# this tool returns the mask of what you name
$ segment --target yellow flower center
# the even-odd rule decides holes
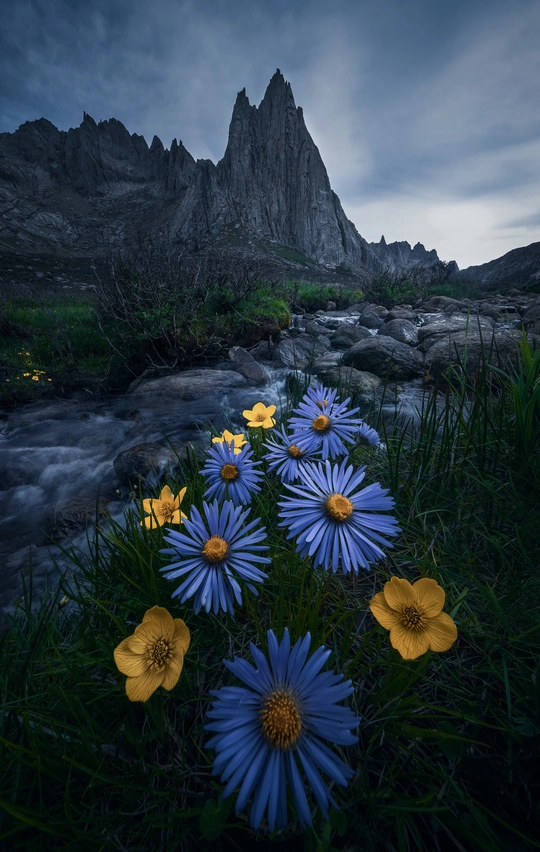
[[[325,415],[321,414],[316,418],[313,421],[312,425],[313,429],[319,432],[324,432],[329,430],[331,426],[331,422],[329,418]]]
[[[221,475],[223,479],[231,481],[237,478],[239,472],[237,466],[232,464],[227,463],[222,467],[221,471]]]
[[[424,628],[426,624],[426,620],[421,610],[412,604],[411,606],[405,606],[401,612],[401,621],[405,628],[414,631],[418,631]]]
[[[201,552],[209,562],[216,563],[222,562],[227,555],[229,550],[227,542],[218,536],[213,536],[206,541]]]
[[[294,444],[292,444],[291,446],[290,444],[288,451],[290,456],[294,458],[296,458],[301,457],[305,453]]]
[[[351,501],[346,497],[337,493],[328,497],[325,504],[327,513],[332,520],[342,522],[349,518],[353,512],[354,507]]]
[[[278,689],[264,698],[261,707],[260,715],[262,726],[262,732],[272,747],[284,750],[288,748],[296,742],[302,729],[300,714],[296,703],[290,693],[282,689]]]
[[[172,518],[176,509],[174,502],[166,501],[162,501],[161,505],[158,509],[158,513],[166,519],[168,520]]]
[[[161,672],[165,666],[168,659],[171,655],[170,646],[168,642],[162,638],[160,638],[155,641],[149,652],[148,666],[154,668],[157,672]]]

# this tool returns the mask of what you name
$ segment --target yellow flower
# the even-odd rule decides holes
[[[190,632],[183,620],[172,617],[168,610],[159,606],[154,606],[145,613],[142,624],[137,626],[133,635],[123,640],[114,650],[114,660],[120,672],[128,676],[126,684],[126,695],[132,701],[146,702],[160,685],[170,691],[176,686],[183,668],[184,656],[190,646]]]
[[[222,443],[226,442],[229,448],[234,444],[234,453],[238,454],[242,452],[241,447],[247,443],[244,437],[244,433],[233,435],[229,430],[224,430],[221,437],[216,437],[212,438],[212,443]]]
[[[261,427],[265,429],[273,427],[276,421],[272,416],[276,410],[276,406],[272,405],[267,407],[261,401],[255,404],[252,410],[244,410],[242,413],[244,418],[246,418],[248,427]]]
[[[434,579],[422,578],[411,585],[407,580],[393,576],[390,581],[385,583],[384,591],[376,594],[369,604],[372,614],[384,628],[390,630],[390,641],[404,659],[415,660],[429,649],[436,652],[447,651],[457,639],[457,627],[448,614],[441,612],[445,602],[445,592]]]
[[[39,377],[38,375],[34,375],[33,377],[32,375],[32,380],[35,381],[39,381]]]
[[[27,372],[22,375],[25,377],[27,377],[31,375],[31,373]]]
[[[140,525],[150,529],[169,523],[173,523],[177,524],[182,523],[182,518],[188,517],[180,509],[180,505],[188,488],[183,488],[175,498],[168,485],[163,487],[159,499],[148,498],[143,500],[143,507],[144,511],[151,514],[141,521]]]

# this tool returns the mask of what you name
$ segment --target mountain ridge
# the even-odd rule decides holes
[[[427,251],[420,242],[412,248],[407,241],[368,243],[345,214],[331,183],[318,149],[305,125],[302,108],[296,105],[291,86],[277,68],[258,107],[250,104],[245,87],[236,96],[224,155],[215,165],[210,159],[195,159],[175,137],[167,149],[155,134],[150,147],[142,135],[131,134],[117,118],[97,122],[84,110],[82,124],[66,131],[58,130],[46,117],[24,123],[13,133],[0,133],[0,249],[25,253],[37,252],[72,257],[102,256],[108,247],[120,247],[138,238],[164,241],[170,248],[197,252],[237,226],[251,235],[253,246],[258,239],[296,251],[317,264],[322,272],[343,272],[361,282],[385,273],[445,278],[459,272],[456,262],[441,263],[435,249]]]

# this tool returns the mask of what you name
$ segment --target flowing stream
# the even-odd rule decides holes
[[[22,599],[22,575],[28,584],[31,564],[34,591],[54,587],[60,572],[74,565],[49,538],[57,506],[82,498],[95,506],[98,497],[108,500],[108,513],[121,524],[125,508],[133,505],[128,488],[119,485],[112,462],[119,453],[138,444],[156,442],[163,444],[163,458],[157,460],[155,478],[146,479],[150,490],[164,472],[170,457],[166,443],[208,442],[208,428],[211,423],[218,432],[231,427],[236,431],[244,431],[245,425],[241,412],[258,401],[277,405],[278,415],[286,400],[286,369],[268,368],[269,382],[263,386],[246,385],[189,401],[176,401],[168,395],[149,393],[83,397],[30,404],[0,416],[0,630],[7,614],[14,612],[13,599]],[[421,379],[402,383],[397,391],[387,394],[381,411],[389,423],[393,422],[397,403],[405,422],[410,417],[417,421],[425,391]],[[84,554],[88,552],[87,535],[84,531],[61,541],[62,547]]]

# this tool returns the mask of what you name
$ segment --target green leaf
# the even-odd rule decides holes
[[[343,837],[345,835],[347,827],[347,819],[345,813],[342,811],[331,807],[330,814],[330,822],[331,826],[335,829],[339,837]]]
[[[232,807],[232,801],[230,797],[223,801],[219,798],[217,802],[212,799],[208,799],[205,803],[199,818],[199,825],[201,832],[206,839],[212,841],[216,840],[226,825],[227,819]]]

